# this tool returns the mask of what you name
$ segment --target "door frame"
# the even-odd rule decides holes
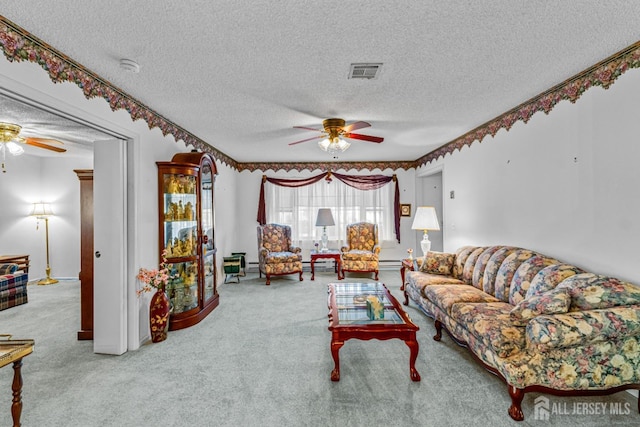
[[[441,185],[440,200],[441,212],[438,214],[442,236],[442,249],[444,252],[447,231],[446,228],[446,199],[444,194],[446,186],[445,183],[445,170],[444,165],[440,164],[420,171],[416,173],[416,206],[423,204],[424,196],[424,178],[439,174],[441,175]]]
[[[93,114],[86,109],[82,109],[68,103],[59,97],[55,97],[35,88],[20,82],[0,73],[0,94],[7,97],[100,131],[113,138],[125,141],[127,163],[122,169],[123,177],[126,183],[125,200],[126,208],[126,227],[127,237],[121,250],[127,255],[121,271],[116,273],[121,277],[126,277],[124,297],[126,306],[124,313],[124,320],[126,327],[123,332],[126,345],[125,350],[135,350],[140,347],[141,341],[139,330],[139,320],[140,302],[136,295],[136,274],[139,263],[138,234],[138,220],[135,200],[141,180],[139,174],[134,166],[140,161],[140,142],[139,137],[134,131],[124,128],[120,125]]]

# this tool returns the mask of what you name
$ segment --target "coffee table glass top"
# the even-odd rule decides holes
[[[333,286],[339,325],[384,324],[405,324],[404,320],[398,313],[394,305],[389,298],[389,292],[382,283],[334,283]],[[370,320],[367,314],[367,309],[366,298],[371,295],[377,296],[385,307],[384,310],[384,318],[377,320]]]

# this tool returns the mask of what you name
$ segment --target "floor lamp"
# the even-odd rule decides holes
[[[35,217],[39,220],[43,218],[45,222],[46,244],[46,278],[43,279],[37,282],[38,285],[46,285],[58,283],[58,280],[51,278],[50,274],[51,270],[49,260],[49,233],[48,220],[49,216],[53,216],[53,212],[49,203],[41,203],[34,203],[33,209],[30,215]]]

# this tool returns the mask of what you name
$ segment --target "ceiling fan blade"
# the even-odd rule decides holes
[[[346,125],[343,129],[345,133],[349,133],[352,131],[372,126],[370,125],[372,124],[362,121],[359,121]]]
[[[294,145],[309,141],[323,138],[325,136],[323,135],[319,135],[314,137],[313,137],[290,143],[287,145]]]
[[[302,126],[295,126],[292,128],[301,129],[315,131],[316,131],[320,132],[324,130],[323,129],[319,129],[313,128]]]
[[[380,143],[384,141],[384,138],[380,137],[358,134],[348,133],[344,135],[344,136],[348,138],[361,140],[369,142]]]
[[[39,138],[32,138],[28,137],[30,138],[25,138],[24,142],[25,144],[41,148],[46,149],[57,152],[66,152],[67,150],[63,148],[53,146],[47,144],[52,143],[64,144],[60,141],[51,139]]]

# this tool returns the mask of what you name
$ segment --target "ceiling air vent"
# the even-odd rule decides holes
[[[352,63],[349,75],[349,79],[377,79],[379,75],[382,63]]]

